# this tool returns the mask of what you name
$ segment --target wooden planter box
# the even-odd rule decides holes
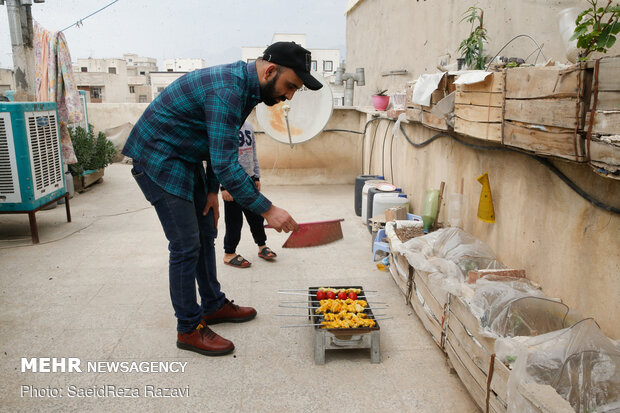
[[[585,108],[584,103],[584,87],[586,83],[586,74],[582,63],[567,68],[553,67],[534,67],[514,68],[506,70],[504,122],[503,127],[503,144],[543,155],[550,156],[581,162],[585,161],[585,147],[581,132]]]
[[[98,182],[103,178],[104,174],[104,169],[100,169],[93,171],[87,171],[79,176],[73,176],[74,187],[75,191],[79,193],[84,191],[88,187]]]
[[[458,133],[479,139],[496,142],[502,142],[502,131],[505,79],[505,72],[493,72],[482,82],[466,85],[456,85],[454,130]]]
[[[606,175],[620,180],[620,141],[617,137],[620,133],[620,75],[620,56],[601,58],[598,65],[598,73],[595,73],[595,61],[590,61],[587,65],[587,72],[592,80],[588,110],[583,128],[586,141],[586,149],[589,162],[596,170],[601,169],[610,173]]]
[[[407,104],[406,115],[408,120],[421,123],[430,128],[441,131],[446,131],[451,129],[444,117],[437,116],[431,112],[432,108],[439,102],[455,90],[454,80],[456,76],[446,73],[440,81],[436,90],[432,93],[430,101],[430,106],[424,106],[416,104],[412,102],[412,88],[408,88],[407,93]]]

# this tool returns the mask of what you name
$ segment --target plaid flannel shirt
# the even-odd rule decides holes
[[[238,161],[238,130],[251,111],[260,101],[260,90],[255,62],[247,64],[239,60],[235,63],[196,70],[181,77],[165,88],[147,108],[132,130],[122,153],[131,158],[144,169],[145,173],[166,192],[188,200],[193,200],[194,175],[198,167],[209,192],[218,192],[220,182],[231,194],[238,203],[258,214],[266,212],[272,203],[257,190],[253,182]],[[203,159],[207,161],[206,176],[202,163]]]

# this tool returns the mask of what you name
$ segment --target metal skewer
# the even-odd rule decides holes
[[[278,304],[306,304],[309,302],[305,301],[282,301]],[[384,302],[374,302],[367,301],[369,305],[369,306],[373,305],[373,309],[375,304],[380,304],[384,305],[388,303]]]
[[[307,289],[280,289],[277,291],[288,292],[306,292],[310,289],[305,288]],[[364,289],[364,292],[379,292],[376,290],[368,290]],[[351,289],[352,290],[358,290],[360,289],[350,288],[342,288],[345,290]],[[322,287],[325,288],[330,288],[332,287]],[[334,288],[333,288],[334,290],[338,290]]]
[[[325,325],[321,324],[301,324],[299,325],[287,325],[281,326],[281,328],[285,328],[304,327],[315,327],[319,326],[320,327]],[[380,321],[394,318],[392,317],[384,317],[386,318],[376,319],[376,321]],[[353,328],[333,328],[336,329],[346,331],[346,330],[350,330]],[[357,327],[360,328],[368,328],[366,327]]]
[[[317,309],[321,307],[315,307],[301,306],[289,305],[285,305],[279,304],[278,307],[289,308],[293,308],[312,309]],[[372,310],[381,309],[386,309],[389,307],[372,307]],[[371,307],[366,307],[363,309],[367,309]]]
[[[294,292],[278,291],[279,294],[298,295],[313,297],[317,296],[316,295],[316,294],[305,293],[301,292]],[[374,294],[372,295],[365,295],[359,294],[361,295],[357,295],[357,297],[374,297],[379,296]]]
[[[322,317],[325,315],[323,314],[314,314],[310,315],[306,314],[274,314],[277,316],[281,316],[300,317]],[[387,316],[384,314],[368,314],[364,313],[366,314],[366,318],[370,319],[374,319],[374,317],[376,317]]]

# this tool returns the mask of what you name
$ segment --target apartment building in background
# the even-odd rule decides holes
[[[197,69],[206,68],[206,61],[201,58],[175,58],[173,59],[166,59],[164,62],[165,70],[168,72],[190,72]]]
[[[109,103],[113,102],[132,103],[149,103],[152,99],[150,73],[158,71],[156,58],[142,57],[135,54],[124,54],[122,58],[94,59],[96,58],[78,59],[73,65],[75,81],[78,89],[86,91],[87,101],[93,103]]]
[[[334,106],[342,106],[344,98],[344,86],[339,86],[334,84],[335,76],[335,72],[341,62],[341,55],[339,49],[317,49],[307,47],[306,34],[275,33],[270,44],[280,41],[293,41],[310,51],[312,56],[311,65],[311,70],[316,72],[327,80],[331,88],[334,101]],[[250,62],[254,61],[261,56],[268,45],[257,47],[241,47],[241,59],[246,62]]]

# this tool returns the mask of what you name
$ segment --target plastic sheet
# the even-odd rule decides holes
[[[588,412],[620,412],[620,351],[615,343],[603,334],[594,320],[586,319],[575,324],[571,327],[519,341],[513,340],[516,353],[516,360],[508,381],[508,413],[535,412],[526,399],[522,397],[518,389],[521,384],[533,383],[552,386],[562,398],[568,401],[577,413]]]
[[[469,270],[482,269],[492,269],[505,268],[501,262],[497,261],[495,255],[489,246],[466,232],[458,228],[446,228],[412,239],[395,247],[396,251],[406,256],[409,264],[417,270],[429,273],[429,287],[435,296],[442,303],[446,303],[448,293],[462,296],[462,286]]]

